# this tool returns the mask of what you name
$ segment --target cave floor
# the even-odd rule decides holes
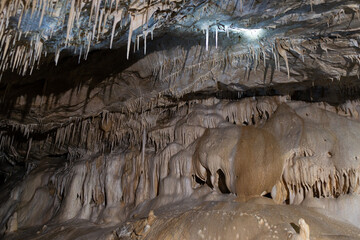
[[[269,198],[259,198],[245,202],[232,201],[235,199],[230,197],[231,201],[204,201],[200,203],[189,199],[177,204],[173,204],[161,207],[155,210],[155,220],[150,223],[146,214],[132,214],[128,221],[121,224],[112,225],[106,224],[96,224],[80,220],[74,220],[59,224],[51,224],[19,230],[7,236],[7,239],[106,239],[110,240],[119,239],[292,239],[299,231],[298,219],[303,218],[310,227],[310,239],[360,239],[360,230],[354,226],[323,215],[308,207],[289,205],[275,205]],[[150,204],[142,208],[142,213],[148,212]]]

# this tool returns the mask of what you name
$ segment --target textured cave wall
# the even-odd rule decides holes
[[[144,113],[138,118],[139,130],[134,137],[140,144],[99,154],[84,150],[82,155],[43,157],[33,161],[37,166],[11,189],[10,196],[1,209],[3,232],[9,224],[8,219],[16,213],[18,228],[45,224],[50,220],[54,222],[61,222],[73,219],[84,219],[100,223],[111,223],[120,222],[127,218],[135,207],[148,204],[155,208],[187,198],[199,199],[206,196],[212,192],[236,194],[239,199],[257,196],[266,193],[272,192],[273,198],[282,204],[301,204],[304,199],[335,199],[341,196],[351,196],[358,193],[359,178],[358,173],[358,148],[353,143],[358,142],[360,127],[356,110],[357,102],[347,103],[354,108],[336,108],[326,104],[314,104],[292,101],[285,97],[260,97],[235,101],[210,99],[201,101],[190,106],[173,107],[173,113],[163,112],[167,117],[165,122],[159,114],[158,121],[153,126],[144,124],[144,119],[152,119],[157,111]],[[116,115],[109,113],[103,119],[88,121],[88,140],[92,142],[105,136],[103,128],[116,126]],[[64,128],[58,135],[58,139],[66,139],[74,133]],[[53,142],[49,148],[61,148],[69,142]],[[92,126],[98,128],[100,134],[90,133]],[[107,134],[117,134],[115,127]],[[358,224],[355,217],[353,224]],[[107,142],[106,138],[101,140]]]
[[[359,47],[360,7],[358,1],[248,1],[237,1],[164,1],[93,2],[68,1],[68,6],[61,1],[55,2],[56,15],[48,15],[44,9],[44,31],[33,30],[45,5],[18,5],[18,12],[11,1],[4,1],[0,10],[7,13],[0,20],[9,19],[9,25],[0,25],[1,50],[0,115],[0,138],[1,184],[0,227],[1,233],[34,227],[74,221],[74,226],[83,220],[104,226],[121,223],[154,209],[189,200],[197,203],[210,200],[245,201],[263,195],[271,196],[280,209],[296,209],[294,216],[301,217],[300,211],[308,206],[322,208],[324,213],[358,226],[359,148]],[[265,34],[255,39],[247,37],[242,29],[262,28]],[[59,24],[54,33],[45,31],[53,21]],[[312,223],[322,229],[326,227],[316,225],[317,214],[307,213]],[[33,19],[26,15],[31,6],[37,17]],[[170,233],[160,229],[148,238]],[[179,222],[186,225],[187,217],[182,215]],[[291,208],[280,208],[286,204],[302,206]],[[16,28],[21,15],[23,24]],[[249,234],[242,237],[257,236]]]

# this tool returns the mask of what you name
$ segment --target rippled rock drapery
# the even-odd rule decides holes
[[[357,159],[359,155],[358,148],[350,143],[358,142],[359,132],[358,112],[344,106],[342,110],[323,103],[315,104],[292,101],[284,97],[262,97],[234,101],[213,99],[200,101],[192,106],[173,107],[179,115],[174,115],[164,122],[159,121],[153,127],[140,124],[143,120],[139,117],[139,132],[135,139],[144,140],[144,144],[106,153],[95,154],[84,151],[82,156],[69,155],[67,160],[59,156],[38,159],[38,166],[27,175],[24,180],[12,189],[9,198],[1,209],[4,231],[15,214],[19,228],[45,224],[48,222],[59,223],[73,219],[84,219],[100,223],[119,223],[125,220],[136,206],[141,209],[156,208],[185,199],[215,198],[227,193],[237,194],[239,199],[259,196],[270,192],[279,204],[300,204],[315,198],[321,202],[329,200],[341,202],[343,197],[357,199],[359,179]],[[103,134],[105,126],[116,125],[110,112],[102,119],[89,121],[89,126],[94,125],[101,129],[98,134]],[[357,213],[352,207],[353,225],[358,224]],[[350,102],[346,105],[356,108],[357,102]],[[144,114],[144,118],[151,119],[151,113]],[[58,147],[59,143],[53,142],[54,147]],[[229,198],[234,199],[235,195],[229,194]],[[347,211],[348,206],[344,206],[342,211]],[[66,139],[65,135],[57,134]],[[330,212],[335,210],[329,207]]]
[[[359,162],[359,48],[360,6],[357,1],[320,0],[316,1],[100,1],[3,1],[0,5],[0,79],[0,173],[1,179],[0,232],[10,239],[55,238],[146,239],[179,238],[183,239],[244,238],[282,239],[300,236],[295,226],[303,219],[310,227],[310,237],[336,239],[340,236],[359,239]]]

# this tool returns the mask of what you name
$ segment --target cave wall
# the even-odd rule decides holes
[[[45,224],[49,221],[61,222],[73,219],[84,219],[100,223],[111,223],[124,221],[135,208],[140,209],[149,206],[156,208],[188,198],[198,199],[216,193],[221,195],[229,194],[241,200],[268,193],[280,204],[302,204],[304,199],[335,199],[343,197],[357,196],[359,180],[357,159],[360,153],[353,143],[358,141],[360,126],[358,121],[357,102],[350,102],[338,108],[324,103],[308,103],[290,100],[289,97],[261,97],[248,98],[238,101],[212,99],[200,100],[191,104],[173,107],[173,111],[162,112],[167,118],[160,116],[156,110],[139,115],[137,122],[138,130],[133,136],[138,142],[123,148],[111,149],[102,153],[94,153],[91,147],[84,145],[82,151],[77,150],[76,154],[43,156],[32,162],[37,166],[22,178],[21,182],[12,182],[10,196],[1,208],[2,232],[9,228],[9,221],[16,214],[18,228]],[[116,124],[118,114],[107,113],[106,116],[86,120],[89,128],[85,129],[89,142],[110,144],[111,137],[117,134]],[[47,143],[49,149],[69,147],[74,143],[67,135],[79,135],[75,127],[73,131],[66,126],[58,130],[57,137]],[[146,120],[156,118],[156,123],[150,124]],[[96,127],[98,131],[91,132],[92,127]],[[33,150],[39,145],[34,141]],[[78,128],[85,127],[79,123]]]
[[[191,0],[149,1],[45,1],[3,1],[0,5],[0,232],[10,239],[31,239],[35,235],[47,239],[58,235],[70,239],[85,237],[82,227],[90,232],[89,239],[98,238],[103,227],[112,232],[99,238],[113,239],[146,238],[144,234],[154,222],[156,228],[147,238],[163,238],[170,236],[209,238],[219,231],[228,238],[265,236],[264,230],[251,233],[252,224],[246,225],[246,221],[264,226],[271,231],[269,238],[273,239],[275,230],[254,212],[258,208],[263,217],[275,211],[283,212],[285,221],[299,221],[299,227],[306,226],[301,211],[315,227],[315,233],[321,235],[327,223],[339,232],[358,234],[350,225],[358,226],[359,151],[357,145],[359,141],[360,5],[354,0],[216,1]],[[213,209],[236,209],[248,219],[238,221],[249,227],[242,232],[228,231],[201,217],[202,211],[213,210],[209,202],[221,202]],[[174,216],[154,220],[161,209],[177,207],[186,214],[179,217],[178,225]],[[199,224],[189,225],[189,216],[196,218]],[[191,229],[182,234],[179,225]],[[247,205],[252,212],[244,214]],[[281,233],[286,236],[288,224]],[[228,219],[225,211],[224,222],[232,222]],[[300,232],[293,231],[294,239]],[[71,230],[67,236],[63,229]]]

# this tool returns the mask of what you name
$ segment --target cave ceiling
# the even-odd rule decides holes
[[[235,239],[235,226],[227,232],[223,221],[233,224],[233,211],[240,213],[241,219],[236,218],[244,233],[243,238],[258,239],[260,226],[266,226],[269,239],[275,238],[270,228],[277,225],[279,233],[285,240],[295,221],[309,235],[309,224],[314,237],[337,239],[348,236],[359,236],[360,151],[357,145],[360,140],[360,47],[360,0],[211,0],[1,0],[0,5],[0,233],[9,233],[10,239],[49,239],[59,233],[67,236],[60,239],[87,238],[81,229],[66,231],[73,227],[86,225],[90,235],[97,231],[119,237],[136,235],[136,240],[155,223],[147,239],[163,239],[169,229],[177,234],[189,226],[189,233],[205,238],[203,226],[208,227],[208,236],[223,231],[226,239]],[[331,212],[334,222],[312,211],[312,207]],[[219,207],[210,201],[224,201],[225,205]],[[221,219],[213,209],[224,211]],[[264,216],[276,224],[269,226]],[[194,215],[196,224],[188,224]],[[175,215],[182,211],[185,215]]]
[[[336,103],[344,100],[341,91],[345,88],[347,98],[351,98],[348,88],[356,91],[360,65],[359,50],[360,4],[356,1],[317,0],[297,1],[249,1],[245,0],[227,1],[87,1],[35,1],[5,1],[1,3],[2,19],[0,27],[1,41],[2,103],[8,118],[29,122],[33,119],[43,119],[62,108],[67,116],[90,115],[98,113],[100,109],[117,110],[128,108],[141,98],[143,103],[165,95],[167,100],[205,98],[211,95],[228,98],[260,95],[289,94],[299,98],[297,91],[313,88],[315,93],[300,94],[303,101],[322,100]],[[99,95],[108,96],[94,99]],[[8,109],[15,109],[11,114]]]
[[[73,122],[105,115],[108,112],[131,116],[136,119],[138,115],[156,109],[169,109],[175,106],[190,105],[194,101],[211,98],[236,100],[248,97],[281,95],[308,102],[326,102],[333,105],[338,105],[357,98],[360,66],[360,6],[358,1],[318,0],[254,1],[243,0],[229,1],[99,1],[49,1],[45,0],[5,1],[1,3],[0,45],[1,95],[1,108],[0,112],[2,131],[7,132],[11,129],[18,129],[27,140],[30,132],[48,133]]]

